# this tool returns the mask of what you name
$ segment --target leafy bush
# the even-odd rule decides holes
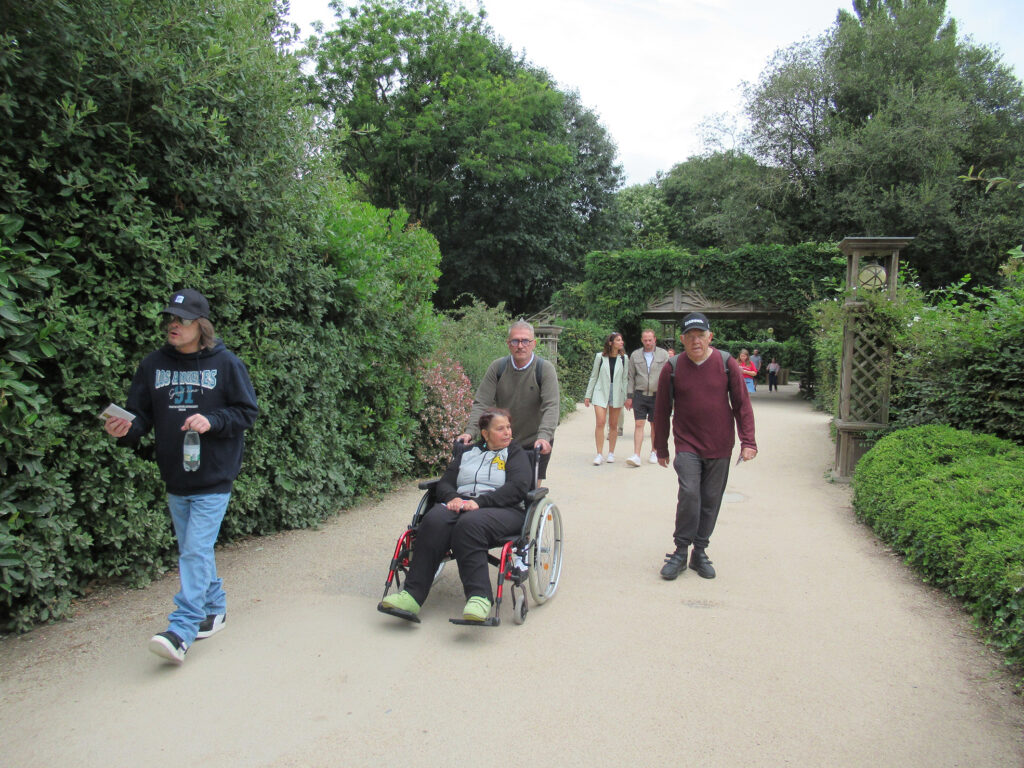
[[[557,368],[562,405],[561,410],[563,414],[575,410],[576,404],[583,401],[592,368],[594,355],[601,350],[605,338],[611,331],[592,321],[584,320],[560,320],[559,324],[564,328],[559,338]]]
[[[1024,664],[1024,517],[1020,500],[1024,497],[1024,450],[1007,440],[934,425],[902,430],[883,437],[859,462],[853,479],[854,510],[867,523],[929,581],[960,598],[1011,662]]]
[[[963,283],[934,295],[932,306],[923,306],[915,312],[901,340],[894,384],[892,424],[896,428],[932,423],[944,423],[959,428],[994,434],[1024,445],[1024,341],[1024,278],[1010,275],[1003,288],[982,290],[974,294],[964,292]]]
[[[154,464],[112,444],[95,415],[109,401],[123,401],[135,365],[162,340],[154,321],[173,289],[194,286],[210,297],[218,335],[248,364],[262,414],[247,439],[246,457],[222,531],[222,538],[316,524],[358,497],[383,487],[411,466],[420,388],[408,350],[423,348],[439,256],[436,241],[401,215],[353,201],[347,188],[333,181],[325,148],[317,147],[310,117],[302,107],[298,60],[279,47],[278,18],[264,0],[228,0],[215,6],[190,0],[82,0],[75,4],[48,1],[6,4],[0,23],[0,334],[0,394],[3,446],[0,473],[0,630],[25,628],[63,615],[72,597],[94,580],[118,577],[139,585],[175,561],[162,484]]]
[[[446,467],[452,455],[452,446],[457,436],[463,432],[472,406],[474,390],[460,363],[444,355],[437,359],[421,363],[418,372],[423,393],[423,402],[419,410],[420,436],[415,448],[418,469],[426,473],[433,473]]]
[[[513,319],[505,312],[503,303],[493,308],[474,298],[467,306],[443,314],[437,332],[439,353],[458,361],[471,381],[474,392],[484,376],[488,367],[495,359],[509,354],[507,345],[508,329]]]
[[[925,294],[915,286],[912,275],[902,275],[896,302],[869,295],[867,305],[874,322],[880,323],[893,342],[892,385],[890,405],[890,422],[887,431],[935,423],[997,435],[1024,445],[1024,368],[1017,362],[1024,359],[1024,280],[1008,271],[1004,286],[997,289],[986,288],[974,293],[965,290],[967,279],[943,291]],[[814,346],[817,363],[817,401],[820,406],[837,413],[843,330],[848,310],[840,301],[821,301],[811,309],[816,331]]]

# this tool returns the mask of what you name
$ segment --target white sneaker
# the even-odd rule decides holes
[[[638,454],[634,454],[625,460],[625,462],[628,467],[639,467],[641,464],[641,459]]]
[[[603,458],[601,454],[597,454],[594,459],[593,461],[593,465],[597,466],[602,464],[603,460]]]
[[[649,461],[649,463],[654,464],[658,464],[658,457],[655,451],[650,454]]]
[[[614,454],[610,452],[607,456],[606,462],[609,463],[614,463]]]

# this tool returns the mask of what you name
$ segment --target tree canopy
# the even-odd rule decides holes
[[[679,163],[656,181],[657,197],[669,211],[646,205],[654,219],[633,225],[634,231],[667,232],[670,244],[690,249],[709,247],[733,248],[742,243],[836,242],[846,236],[912,236],[916,239],[904,253],[927,289],[949,284],[969,273],[976,283],[994,283],[1007,251],[1022,240],[1020,218],[1011,201],[959,179],[969,168],[986,169],[988,176],[1019,177],[1024,170],[1024,95],[1020,81],[992,49],[957,37],[956,21],[947,17],[944,0],[857,0],[818,38],[802,40],[776,52],[756,83],[746,85],[746,114],[750,126],[739,150],[717,151]]]
[[[991,50],[957,38],[955,20],[947,19],[944,0],[854,0],[853,12],[841,11],[834,26],[818,40],[798,44],[777,55],[747,96],[753,154],[761,161],[786,172],[789,184],[780,212],[805,238],[832,239],[853,235],[911,235],[917,238],[906,254],[928,286],[943,285],[968,272],[984,282],[993,281],[1006,250],[1020,238],[1020,224],[1005,201],[963,184],[957,177],[972,165],[1014,173],[1024,161],[1024,112],[1021,83]]]
[[[350,10],[335,2],[337,25],[310,40],[307,51],[317,67],[310,79],[311,100],[325,111],[336,141],[343,146],[342,169],[359,183],[368,200],[381,207],[404,208],[438,238],[443,258],[436,303],[447,307],[469,292],[493,305],[504,300],[513,312],[539,308],[562,281],[578,272],[584,253],[598,243],[610,226],[603,213],[620,183],[621,170],[615,163],[616,148],[595,115],[581,104],[576,94],[559,92],[546,72],[527,63],[498,41],[482,13],[474,14],[445,0],[367,0]]]

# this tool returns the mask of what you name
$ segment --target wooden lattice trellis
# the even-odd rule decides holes
[[[892,347],[889,337],[867,318],[859,318],[859,322],[852,322],[847,325],[844,339],[850,365],[844,367],[844,373],[849,375],[848,385],[843,387],[840,405],[840,417],[844,420],[882,424],[888,423],[889,389]]]
[[[860,294],[864,291],[881,291],[889,301],[895,298],[900,249],[909,244],[913,238],[885,238],[857,237],[844,239],[839,246],[847,257],[847,287],[850,292],[845,306],[849,310],[845,327],[838,417],[835,421],[837,432],[835,469],[832,478],[842,481],[848,481],[860,457],[868,448],[866,434],[884,427],[888,422],[891,370],[892,346],[890,337],[871,315]],[[880,260],[881,263],[862,264],[862,259]]]

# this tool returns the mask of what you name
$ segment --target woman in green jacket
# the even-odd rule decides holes
[[[627,360],[624,350],[624,342],[620,333],[612,333],[605,340],[602,352],[596,354],[584,402],[587,408],[593,403],[596,417],[595,438],[597,453],[593,462],[595,466],[605,462],[614,463],[614,451],[618,435],[618,423],[627,394]],[[603,455],[603,450],[606,422],[608,426],[608,440],[609,448],[606,459]]]

